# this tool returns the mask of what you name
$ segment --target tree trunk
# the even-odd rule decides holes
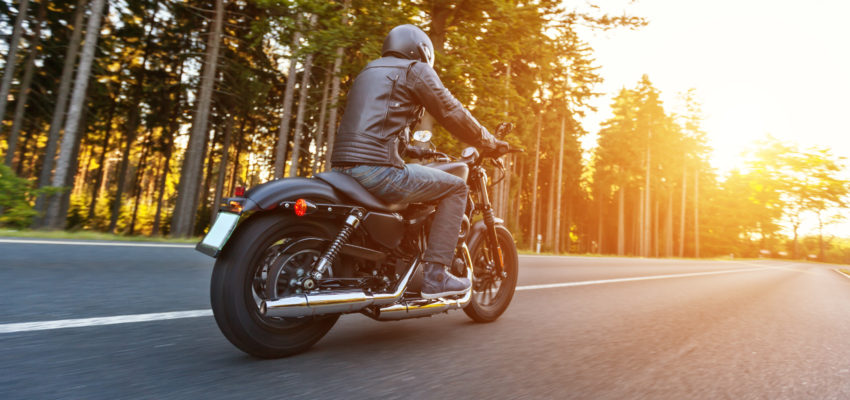
[[[680,230],[679,239],[679,257],[684,257],[685,233],[686,208],[686,204],[687,182],[686,169],[683,167],[683,172],[681,198]]]
[[[112,123],[119,96],[115,96],[112,100],[106,121],[106,127],[102,144],[101,145],[101,152],[98,163],[98,169],[96,175],[95,182],[93,186],[89,207],[88,218],[90,220],[95,216],[96,208],[96,203],[98,198],[98,194],[103,180],[106,154],[108,153],[108,148],[112,130]]]
[[[37,128],[39,120],[37,116],[33,120],[25,122],[29,129],[24,129],[24,140],[18,153],[17,162],[15,165],[16,176],[23,176],[23,170],[26,152],[29,147],[29,145],[37,134]],[[35,156],[31,158],[36,158]]]
[[[299,102],[296,117],[296,124],[294,132],[292,155],[290,165],[290,177],[298,176],[300,163],[300,157],[301,151],[304,121],[304,117],[309,89],[309,82],[312,68],[313,54],[308,54],[305,60],[304,67],[302,74],[301,84],[299,96]],[[315,16],[311,16],[310,22],[310,26],[312,26]]]
[[[658,198],[658,194],[657,193],[654,201],[655,207],[653,218],[653,254],[656,258],[660,256],[660,249],[659,233],[660,227],[659,222],[659,218],[660,202]]]
[[[75,145],[78,141],[78,130],[83,111],[90,73],[96,46],[99,35],[105,0],[93,0],[91,8],[92,13],[87,25],[85,42],[77,71],[68,114],[66,121],[55,172],[52,181],[52,186],[59,187],[65,185],[68,176],[74,172],[70,170]],[[47,204],[46,223],[49,228],[60,229],[64,224],[65,216],[60,213],[62,196],[51,196],[51,200]]]
[[[638,215],[639,223],[638,221],[639,228],[638,235],[639,247],[636,252],[638,256],[645,257],[646,241],[647,238],[645,234],[647,221],[646,220],[646,207],[645,203],[646,199],[644,192],[644,188],[641,188],[639,195],[639,208]]]
[[[645,209],[643,239],[643,247],[641,250],[641,256],[649,256],[651,245],[650,240],[651,242],[651,190],[650,186],[651,182],[651,148],[648,141],[646,153],[647,154],[646,161],[645,184],[645,199],[644,203]],[[651,140],[651,131],[648,136]]]
[[[132,146],[135,141],[141,121],[141,111],[139,107],[131,106],[130,109],[125,131],[125,143],[121,163],[119,167],[117,188],[115,197],[112,202],[108,232],[114,233],[119,215],[126,184],[127,176],[131,153]],[[132,97],[129,103],[132,105],[139,104],[142,100],[147,60],[150,52],[153,29],[153,23],[146,36],[145,46],[141,63],[134,75],[135,81]],[[143,26],[145,23],[145,17],[143,17]]]
[[[517,185],[515,206],[514,225],[518,233],[522,236],[521,218],[522,205],[524,204],[522,200],[523,187],[524,183],[525,169],[525,162],[524,164],[520,158],[517,161],[518,174],[517,175],[518,179],[518,183]]]
[[[618,243],[617,254],[621,256],[625,255],[625,232],[624,209],[624,198],[625,186],[620,186],[618,193]]]
[[[532,203],[531,212],[532,210],[530,237],[530,249],[534,250],[537,239],[537,231],[538,227],[537,222],[538,176],[539,174],[540,148],[540,142],[542,126],[542,109],[538,114],[538,121],[536,140],[535,157],[533,174],[532,197]]]
[[[3,77],[0,86],[0,124],[5,118],[5,113],[12,82],[17,64],[17,53],[23,29],[23,22],[27,17],[29,0],[21,0],[19,6],[12,37],[9,43],[9,48],[5,64]]]
[[[323,151],[324,145],[324,134],[328,97],[331,78],[331,71],[328,71],[324,80],[318,122],[316,129],[315,149],[315,153],[312,164],[312,175],[317,174],[320,170],[326,153]]]
[[[603,238],[603,203],[601,195],[597,200],[598,206],[598,210],[597,233],[597,249],[596,254],[602,254]]]
[[[165,189],[165,186],[170,165],[170,161],[172,154],[171,144],[166,144],[165,157],[163,164],[162,172],[158,179],[157,186],[157,203],[153,225],[151,235],[155,236],[160,233],[160,229],[162,213],[162,206]]]
[[[176,237],[188,237],[192,234],[194,225],[198,194],[200,183],[199,179],[202,171],[205,152],[204,144],[208,135],[208,120],[211,104],[211,99],[215,82],[216,70],[222,30],[224,11],[223,0],[217,0],[215,18],[207,46],[206,56],[196,109],[186,153],[181,171],[177,202],[172,219],[172,235]]]
[[[695,169],[694,174],[694,241],[695,245],[694,252],[694,258],[700,258],[700,243],[699,220],[699,169]]]
[[[219,164],[218,174],[216,182],[214,197],[213,208],[211,214],[210,224],[214,223],[216,215],[216,210],[219,206],[221,202],[225,177],[228,168],[229,158],[229,152],[233,127],[233,118],[230,116],[226,116],[224,135],[223,142],[222,155]]]
[[[668,193],[667,210],[665,218],[665,257],[669,258],[673,256],[673,208],[674,196],[673,189],[671,186]]]
[[[558,172],[556,184],[556,188],[557,192],[556,199],[555,236],[555,245],[554,250],[555,254],[560,254],[561,214],[562,195],[563,161],[563,154],[565,130],[566,119],[566,115],[562,113],[560,135],[558,163]]]
[[[240,127],[239,135],[237,138],[236,148],[236,152],[233,163],[233,169],[231,174],[229,187],[232,192],[236,186],[237,180],[239,175],[240,161],[240,157],[244,141],[245,129],[247,122],[244,118]],[[254,128],[254,123],[252,119],[248,132],[253,132]]]
[[[58,93],[52,115],[47,137],[45,156],[39,180],[39,187],[42,188],[50,185],[57,145],[59,141],[60,132],[64,121],[70,93],[75,63],[78,54],[82,32],[82,26],[85,14],[85,8],[86,0],[78,0],[75,12],[73,30],[66,51],[59,86]],[[37,201],[36,210],[44,211],[44,196],[38,196],[41,201]]]
[[[344,49],[343,47],[338,47],[336,50],[333,68],[333,77],[331,85],[330,106],[327,129],[327,143],[325,157],[325,170],[330,167],[330,161],[332,156],[336,130],[337,120],[337,114],[339,107],[340,83],[340,75]],[[348,10],[350,6],[351,0],[345,0],[343,4],[341,24],[348,24]]]
[[[87,105],[82,108],[81,116],[77,130],[78,134],[72,149],[69,168],[69,172],[63,186],[73,189],[72,186],[75,181],[75,177],[79,172],[79,154],[82,140],[85,136],[86,130],[87,110]],[[72,190],[67,190],[58,195],[58,202],[59,206],[58,215],[60,216],[61,228],[66,228],[67,216],[70,204],[70,198]]]
[[[179,126],[179,116],[180,100],[182,92],[179,87],[179,84],[182,80],[185,64],[182,58],[179,62],[178,73],[176,82],[178,82],[174,105],[171,111],[168,129],[163,140],[164,154],[165,158],[164,161],[163,172],[157,184],[157,203],[151,235],[156,237],[160,232],[163,200],[167,178],[170,171],[170,161],[173,154],[174,138]]]
[[[29,54],[25,62],[25,71],[21,83],[18,96],[11,129],[7,143],[7,147],[5,159],[5,164],[11,168],[17,144],[30,91],[31,84],[34,73],[34,63],[39,53],[39,47],[41,36],[41,27],[45,16],[46,8],[43,1],[40,5],[37,20],[33,29],[33,37]]]
[[[297,61],[295,54],[299,46],[302,35],[300,31],[300,23],[303,15],[299,13],[296,18],[296,27],[297,31],[294,33],[292,47],[290,53],[290,62],[288,74],[286,80],[283,104],[283,111],[281,117],[274,167],[274,178],[277,179],[283,178],[285,173],[285,164],[289,139],[290,123],[294,98],[294,91],[296,76]]]
[[[555,208],[555,193],[557,165],[552,161],[549,184],[548,206],[547,211],[550,213],[546,219],[547,223],[547,236],[546,241],[554,253],[555,246],[554,240],[555,236],[555,226],[554,222],[555,218],[551,214]]]
[[[128,231],[128,235],[133,235],[135,231],[135,226],[137,219],[139,204],[142,191],[141,184],[144,178],[144,172],[143,167],[146,163],[150,148],[149,140],[147,139],[143,145],[143,151],[137,163],[136,168],[135,175],[132,186],[133,190],[132,194],[134,197],[134,204]],[[148,135],[148,139],[150,139],[152,133]]]

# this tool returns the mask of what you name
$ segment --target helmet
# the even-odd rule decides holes
[[[417,60],[428,63],[432,68],[434,64],[434,52],[433,45],[428,35],[419,28],[413,25],[407,24],[395,27],[389,32],[384,41],[382,51],[382,56],[390,55],[406,59]]]

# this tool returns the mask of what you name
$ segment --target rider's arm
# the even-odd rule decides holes
[[[464,141],[473,145],[487,148],[495,146],[495,139],[444,86],[434,70],[427,64],[419,62],[412,66],[408,79],[412,81],[413,94],[416,98],[434,118],[452,134]]]

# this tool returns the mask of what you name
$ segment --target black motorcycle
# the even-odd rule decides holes
[[[346,174],[333,171],[321,173],[312,178],[286,178],[262,184],[247,191],[237,189],[234,197],[225,199],[214,224],[196,249],[217,259],[211,279],[211,303],[216,322],[226,338],[238,348],[256,357],[275,358],[302,352],[322,338],[342,314],[358,312],[379,321],[424,317],[454,309],[463,309],[468,316],[479,323],[495,321],[510,304],[517,283],[518,265],[517,250],[512,236],[501,220],[495,217],[487,191],[488,177],[483,164],[488,158],[504,176],[504,168],[500,156],[517,149],[509,148],[484,156],[474,147],[467,147],[457,160],[432,149],[410,146],[416,158],[438,160],[427,165],[460,177],[466,181],[470,189],[452,271],[473,281],[472,290],[461,296],[425,300],[419,294],[422,277],[420,263],[435,210],[435,204],[386,204],[366,191],[358,182]],[[413,137],[421,143],[428,143],[431,132],[417,132]],[[496,133],[503,137],[511,128],[511,124],[501,124]]]

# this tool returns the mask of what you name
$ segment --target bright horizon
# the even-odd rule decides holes
[[[744,165],[741,152],[769,134],[781,140],[796,143],[802,148],[814,146],[830,148],[834,155],[850,158],[850,124],[842,117],[850,113],[850,55],[847,51],[850,27],[843,19],[850,14],[850,2],[830,1],[795,2],[762,0],[742,2],[726,0],[707,2],[664,0],[640,0],[636,2],[622,1],[606,4],[606,9],[615,14],[621,11],[647,19],[650,25],[636,30],[615,29],[607,32],[583,31],[583,37],[593,48],[600,74],[605,80],[597,89],[605,94],[593,102],[599,111],[589,113],[583,122],[590,134],[582,140],[586,151],[595,147],[599,123],[611,117],[610,102],[621,88],[635,88],[642,74],[647,74],[655,87],[661,91],[665,109],[675,113],[681,109],[678,97],[690,88],[696,89],[696,99],[701,103],[704,117],[703,128],[713,149],[711,162],[721,175]],[[825,233],[850,238],[850,220],[826,227]],[[809,223],[800,231],[810,234],[815,227]]]

